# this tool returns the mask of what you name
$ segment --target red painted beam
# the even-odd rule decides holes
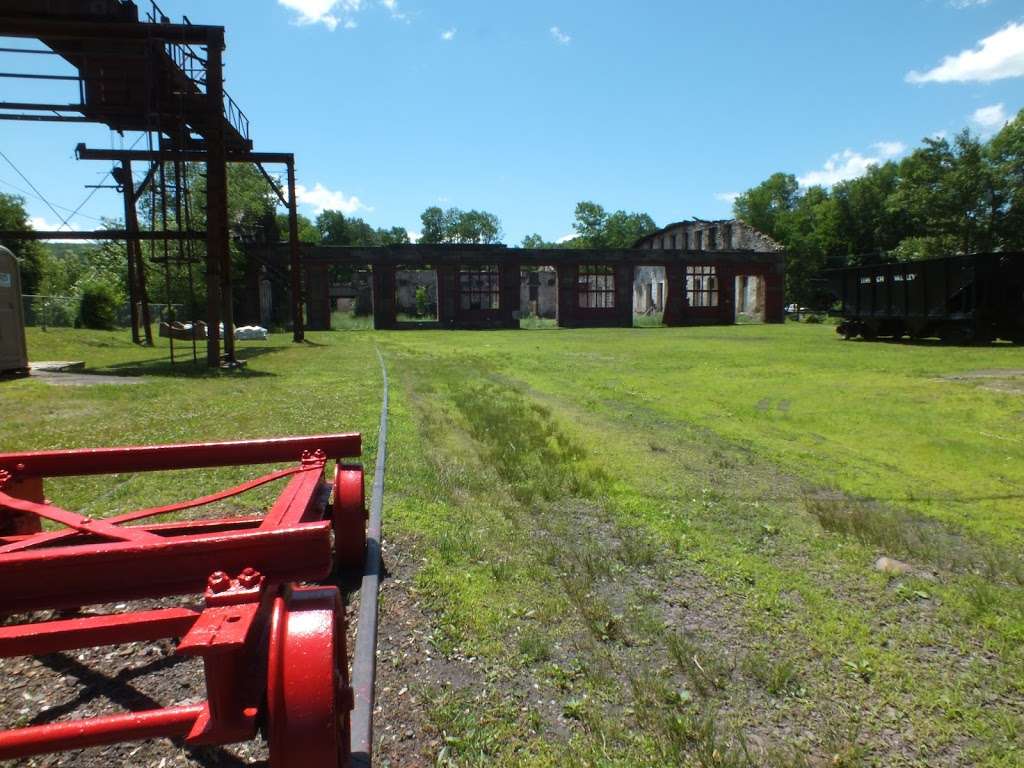
[[[72,476],[197,468],[267,463],[298,462],[303,452],[321,450],[330,459],[357,457],[361,454],[361,436],[357,434],[330,435],[174,445],[45,451],[0,454],[0,468],[17,478]]]
[[[205,704],[196,704],[41,725],[0,732],[0,760],[8,760],[42,754],[158,737],[185,737],[205,710]]]
[[[123,600],[202,592],[211,573],[219,570],[234,575],[249,567],[255,568],[271,582],[322,580],[330,574],[332,559],[330,520],[284,528],[222,532],[176,537],[153,543],[111,542],[17,552],[0,556],[0,613],[71,607]]]
[[[164,536],[174,536],[190,533],[207,533],[240,530],[258,527],[264,519],[262,515],[249,515],[236,517],[190,521],[178,521],[140,525],[136,527],[142,530],[159,533]],[[23,535],[0,536],[0,548],[10,544],[20,544],[41,534],[21,534]],[[79,539],[80,543],[95,543],[99,538],[90,539]],[[108,517],[107,522],[115,520]]]
[[[199,616],[198,612],[184,608],[171,608],[116,615],[91,616],[37,623],[0,627],[0,658],[17,656],[40,655],[83,648],[153,640],[171,637],[181,637],[187,634]]]

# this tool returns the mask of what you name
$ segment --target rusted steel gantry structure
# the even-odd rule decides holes
[[[79,91],[77,103],[0,102],[0,119],[103,124],[116,131],[139,131],[158,138],[147,150],[95,150],[78,145],[78,158],[121,162],[113,175],[124,193],[125,229],[88,232],[0,232],[0,238],[126,239],[128,246],[128,282],[132,307],[134,338],[138,341],[138,305],[145,313],[148,302],[140,242],[146,240],[205,240],[207,365],[234,364],[232,275],[229,242],[227,163],[286,164],[289,192],[287,198],[264,170],[278,197],[289,210],[291,251],[291,290],[293,294],[293,332],[296,342],[303,339],[300,263],[298,258],[294,155],[252,152],[248,120],[224,89],[225,30],[220,26],[173,23],[150,1],[148,14],[140,18],[139,8],[128,0],[0,0],[0,36],[38,39],[50,49],[6,48],[3,52],[29,55],[50,54],[64,59],[78,71],[75,75],[0,72],[0,78],[75,82]],[[140,230],[134,208],[146,187],[163,178],[163,167],[171,163],[178,178],[182,163],[201,162],[206,166],[206,232],[185,229],[179,216],[174,230]],[[142,184],[134,186],[130,168],[133,160],[151,164]],[[220,351],[222,322],[224,357]],[[148,338],[149,318],[143,318]]]
[[[765,322],[782,323],[785,253],[744,250],[594,249],[527,249],[480,245],[407,245],[373,248],[305,245],[301,246],[309,329],[321,330],[330,328],[329,272],[332,266],[372,269],[374,327],[378,329],[421,327],[425,324],[400,322],[396,297],[396,275],[402,270],[433,270],[437,278],[437,325],[447,328],[519,328],[521,272],[527,268],[550,267],[557,275],[557,323],[563,327],[629,327],[633,325],[634,274],[638,267],[664,267],[667,286],[663,323],[670,326],[729,324],[735,322],[734,279],[751,275],[765,281]],[[258,263],[283,262],[288,253],[284,245],[249,248],[248,255]]]

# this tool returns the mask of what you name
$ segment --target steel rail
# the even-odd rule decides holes
[[[383,495],[386,461],[389,394],[389,385],[387,369],[379,348],[375,348],[382,372],[383,392],[373,485],[367,533],[366,556],[362,580],[356,639],[352,665],[352,685],[354,692],[354,706],[351,716],[351,763],[354,768],[368,768],[372,765],[373,723],[378,626],[378,604],[382,567],[381,544]]]

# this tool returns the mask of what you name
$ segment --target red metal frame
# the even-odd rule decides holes
[[[342,600],[336,587],[295,587],[294,581],[323,581],[335,566],[353,567],[361,562],[365,540],[363,473],[359,466],[340,465],[329,479],[324,473],[328,460],[359,456],[360,436],[352,434],[223,443],[0,454],[0,615],[173,595],[204,594],[203,609],[165,608],[0,626],[0,657],[41,654],[179,636],[178,652],[203,658],[207,698],[201,703],[0,731],[0,760],[160,736],[183,737],[189,744],[223,744],[252,739],[261,727],[271,743],[272,766],[344,766],[348,764],[348,715],[353,699],[348,685]],[[183,502],[95,520],[44,501],[42,480],[48,477],[281,462],[296,464],[224,491]],[[166,523],[126,524],[213,503],[285,477],[288,483],[264,515]],[[41,532],[42,518],[62,524],[63,530]]]

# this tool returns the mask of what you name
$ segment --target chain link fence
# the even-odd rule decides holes
[[[26,326],[40,328],[44,331],[48,328],[69,328],[80,327],[81,298],[76,296],[34,295],[22,294],[22,301]],[[166,321],[170,312],[176,317],[180,317],[184,304],[173,304],[149,303],[150,314],[153,324]],[[130,325],[130,305],[126,301],[117,309],[117,324],[126,327]]]

